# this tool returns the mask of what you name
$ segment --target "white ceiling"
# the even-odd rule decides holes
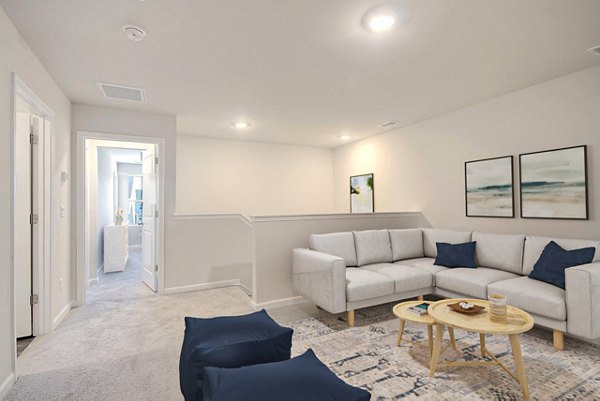
[[[347,132],[354,140],[383,132],[377,125],[392,119],[406,125],[600,63],[600,58],[585,51],[600,42],[600,0],[408,0],[404,1],[328,0],[85,0],[0,0],[0,4],[53,76],[74,102],[177,114],[179,134],[323,146],[339,146],[338,136]],[[376,35],[361,28],[360,21],[365,12],[377,4],[396,4],[408,19],[394,31]],[[99,81],[144,88],[147,102],[140,104],[104,98],[95,83]],[[120,27],[128,23],[140,25],[148,31],[145,39],[137,44],[127,39]],[[248,131],[238,132],[229,125],[237,118],[247,119],[254,125]]]

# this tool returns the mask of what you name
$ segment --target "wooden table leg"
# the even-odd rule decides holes
[[[485,334],[481,333],[480,333],[480,338],[481,356],[484,357],[485,357],[486,353]]]
[[[509,335],[509,338],[514,359],[516,370],[517,368],[517,375],[519,379],[519,383],[522,391],[523,397],[525,401],[529,401],[530,399],[527,381],[521,350],[520,339],[518,334]]]
[[[455,338],[454,330],[452,327],[448,327],[448,330],[451,343],[453,348],[458,351],[458,349]]]
[[[433,352],[433,325],[427,325],[428,329],[428,338],[429,352],[430,358]]]
[[[445,327],[442,324],[438,323],[436,325],[436,334],[434,343],[433,352],[431,359],[430,372],[430,377],[434,377],[437,366],[441,351],[441,345]]]
[[[398,335],[397,340],[397,346],[400,346],[402,340],[404,328],[405,326],[405,321],[401,319],[400,318],[400,323]]]

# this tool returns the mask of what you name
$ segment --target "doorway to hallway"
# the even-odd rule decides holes
[[[159,186],[157,170],[158,162],[158,146],[151,143],[86,138],[83,142],[84,148],[83,200],[84,224],[83,270],[84,268],[85,303],[124,297],[139,297],[151,295],[158,290],[158,234],[158,198],[157,193]]]

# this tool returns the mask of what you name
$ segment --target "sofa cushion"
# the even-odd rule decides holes
[[[360,268],[346,268],[346,297],[348,302],[358,301],[394,294],[395,288],[395,284],[393,279],[387,276],[371,271]]]
[[[310,348],[303,354],[287,361],[233,369],[206,368],[205,372],[206,382],[204,388],[204,397],[206,401],[342,401],[369,401],[371,397],[370,393],[366,390],[348,385],[322,363]]]
[[[354,236],[358,266],[376,263],[392,262],[392,251],[389,234],[387,230],[370,230],[366,231],[354,232]]]
[[[559,288],[552,285],[525,277],[519,277],[493,283],[488,286],[488,293],[491,294],[495,293],[507,296],[507,300],[508,304],[522,309],[531,313],[545,317],[562,321],[566,320],[565,290]]]
[[[396,262],[395,264],[404,264],[408,266],[412,267],[431,273],[433,277],[432,285],[435,286],[436,284],[436,273],[443,271],[450,269],[449,268],[442,266],[435,265],[435,259],[431,258],[418,258],[412,259]]]
[[[387,263],[375,264],[360,267],[363,269],[384,275],[395,281],[395,293],[399,293],[421,289],[428,288],[433,285],[433,276],[430,272],[405,265]]]
[[[600,261],[600,241],[587,240],[565,239],[534,236],[526,236],[524,254],[523,275],[529,275],[533,269],[534,266],[546,246],[551,241],[555,242],[564,249],[569,250],[588,247],[595,247],[596,249],[593,262],[597,262]]]
[[[471,242],[471,232],[458,231],[438,229],[433,229],[425,228],[423,231],[424,253],[425,256],[435,258],[437,255],[437,250],[436,243],[441,242],[453,244]]]
[[[357,266],[357,262],[354,238],[353,232],[341,232],[340,233],[320,234],[312,234],[310,237],[310,249],[320,252],[340,257],[344,259],[347,267]]]
[[[499,269],[514,273],[521,274],[522,270],[523,252],[525,239],[525,235],[510,235],[475,232],[472,235],[472,241],[477,241],[476,252],[477,264],[481,266]]]
[[[462,267],[469,268],[477,268],[477,265],[475,261],[475,254],[476,242],[470,242],[459,244],[438,243],[436,244],[437,250],[437,256],[434,263],[436,265],[452,268]]]
[[[247,315],[210,318],[201,318],[185,317],[185,334],[180,357],[179,369],[180,377],[180,387],[186,401],[192,400],[197,401],[202,401],[203,375],[203,367],[210,366],[231,368],[286,360],[290,358],[291,352],[293,330],[279,325],[269,316],[264,309]]]
[[[424,256],[423,249],[423,238],[422,229],[417,229],[389,230],[390,239],[392,248],[392,257],[393,261],[415,258],[419,258]]]
[[[594,247],[582,248],[569,251],[565,250],[552,240],[544,249],[539,259],[534,266],[533,270],[529,275],[530,278],[548,283],[563,289],[565,289],[565,270],[570,267],[592,263],[596,249]]]
[[[448,269],[436,274],[436,287],[456,293],[483,299],[487,299],[487,287],[491,284],[498,281],[520,277],[512,273],[500,270],[480,267],[476,269],[466,268],[460,268]]]

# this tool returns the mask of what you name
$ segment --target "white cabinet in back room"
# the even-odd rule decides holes
[[[111,272],[123,271],[127,262],[128,256],[128,225],[117,225],[111,224],[104,227],[104,273]]]

